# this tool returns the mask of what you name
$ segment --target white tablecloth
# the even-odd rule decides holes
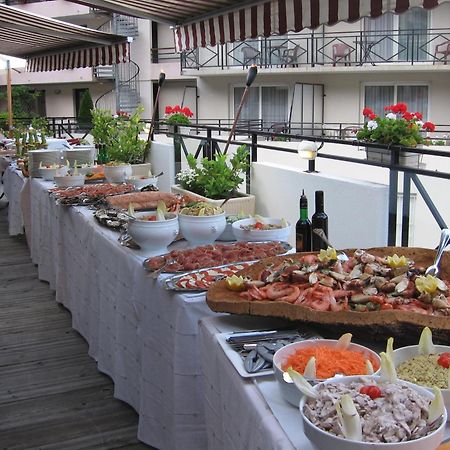
[[[21,205],[21,191],[25,182],[25,179],[20,171],[16,169],[14,165],[9,165],[4,168],[4,172],[2,178],[4,193],[9,203],[8,208],[8,230],[10,235],[14,235],[23,234],[24,230]],[[3,162],[6,159],[1,158]]]
[[[86,207],[57,206],[46,190],[54,186],[39,179],[30,179],[31,209],[31,252],[33,261],[38,264],[40,278],[49,282],[52,289],[56,289],[56,299],[72,311],[73,327],[85,337],[89,344],[89,354],[98,361],[99,370],[111,376],[115,385],[115,396],[132,405],[139,414],[139,439],[160,449],[187,449],[198,450],[206,448],[206,434],[201,390],[198,336],[198,319],[213,314],[205,304],[204,295],[181,295],[166,291],[160,281],[149,278],[142,265],[144,254],[119,246],[116,233],[98,225],[92,215],[93,211]]]

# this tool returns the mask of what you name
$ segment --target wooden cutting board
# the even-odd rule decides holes
[[[359,334],[364,334],[366,338],[385,339],[391,335],[399,337],[401,341],[415,343],[423,327],[428,326],[433,330],[433,337],[437,343],[450,344],[450,316],[434,316],[405,311],[393,310],[366,312],[346,311],[333,312],[329,311],[316,311],[304,306],[291,304],[286,302],[262,301],[249,301],[239,297],[239,293],[231,291],[226,288],[225,280],[221,280],[211,286],[207,293],[207,304],[213,311],[240,314],[282,318],[331,328],[335,331],[352,331]],[[397,247],[378,247],[367,249],[368,252],[377,256],[386,256],[396,254],[404,256],[415,261],[416,266],[427,267],[433,263],[436,252],[429,249]],[[294,254],[268,258],[261,261],[239,272],[238,275],[256,277],[270,263],[278,264],[287,259],[297,259],[305,254]],[[440,278],[450,281],[450,253],[445,253],[441,261]],[[353,254],[354,249],[344,250],[349,255]]]

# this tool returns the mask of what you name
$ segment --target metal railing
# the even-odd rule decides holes
[[[420,165],[415,166],[403,165],[400,160],[405,153],[438,157],[450,158],[450,152],[436,149],[422,149],[367,143],[355,140],[347,140],[325,137],[318,137],[307,135],[276,133],[272,133],[261,131],[252,131],[249,140],[243,141],[232,140],[231,143],[235,145],[246,145],[250,146],[249,162],[258,162],[258,149],[266,149],[290,153],[297,153],[296,149],[271,145],[263,141],[273,137],[288,137],[293,141],[307,140],[361,147],[372,150],[380,149],[391,151],[388,161],[377,161],[346,156],[342,154],[318,153],[318,159],[322,158],[349,163],[353,163],[384,168],[389,170],[389,191],[388,246],[395,246],[397,231],[397,208],[399,173],[404,173],[403,182],[402,217],[401,234],[401,246],[408,246],[411,199],[411,182],[415,185],[423,200],[440,228],[447,228],[445,221],[418,176],[425,176],[450,180],[450,173],[436,170],[428,170]],[[211,159],[216,154],[221,152],[219,144],[224,144],[227,139],[219,134],[223,133],[228,134],[231,128],[224,128],[196,125],[190,127],[198,130],[199,134],[181,134],[176,126],[166,133],[174,138],[175,156],[175,170],[177,174],[181,169],[181,161],[182,153],[187,156],[188,152],[184,139],[194,139],[200,141],[194,154],[195,158],[202,156]],[[246,184],[247,192],[250,192],[251,181],[249,168],[246,175]],[[315,161],[309,161],[309,171],[315,171]],[[246,130],[237,129],[235,136],[245,134]]]
[[[293,34],[282,36],[248,40],[181,52],[181,70],[188,69],[246,67],[254,63],[263,68],[315,66],[355,66],[389,64],[447,63],[447,59],[450,55],[450,28],[444,28],[423,30],[394,30],[339,32],[316,32]]]

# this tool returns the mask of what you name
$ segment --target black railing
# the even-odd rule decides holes
[[[284,36],[256,39],[186,51],[181,53],[181,70],[188,69],[246,67],[254,63],[263,68],[314,66],[318,65],[349,66],[375,65],[389,63],[412,64],[421,63],[446,63],[450,55],[450,28],[415,30],[399,30],[336,32],[316,32],[293,34]]]
[[[292,141],[309,140],[360,147],[373,150],[390,150],[390,156],[388,161],[376,161],[351,157],[342,154],[318,153],[319,158],[384,168],[389,170],[389,207],[388,230],[388,245],[392,246],[396,245],[397,223],[397,207],[399,172],[404,174],[403,182],[402,221],[401,240],[402,246],[408,246],[411,198],[408,194],[411,190],[411,181],[415,184],[418,191],[440,228],[447,228],[447,225],[420,180],[418,175],[450,180],[450,173],[436,170],[429,170],[419,165],[403,165],[400,160],[405,153],[438,157],[450,158],[450,153],[442,150],[409,148],[398,146],[389,146],[372,143],[367,143],[355,140],[350,140],[294,134],[263,132],[265,131],[252,131],[249,140],[243,141],[232,140],[231,143],[235,145],[246,145],[250,146],[249,162],[258,162],[258,149],[266,149],[290,153],[297,153],[296,149],[282,147],[261,142],[273,137],[283,138],[287,137]],[[224,144],[227,139],[219,134],[228,134],[231,128],[208,127],[197,125],[190,126],[197,130],[199,134],[182,134],[176,126],[173,131],[167,129],[167,134],[174,137],[175,153],[175,168],[177,174],[181,169],[181,161],[182,153],[187,156],[188,152],[184,139],[194,139],[200,141],[194,154],[196,158],[200,157],[213,158],[215,154],[221,152],[219,144]],[[250,170],[246,175],[247,192],[250,192]],[[236,129],[236,135],[243,135],[248,130]],[[314,161],[310,161],[309,170],[315,170]]]

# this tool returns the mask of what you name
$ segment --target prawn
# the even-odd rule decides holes
[[[281,297],[288,295],[291,287],[288,283],[278,282],[276,282],[269,285],[266,291],[267,298],[271,299],[272,300],[277,300]]]

